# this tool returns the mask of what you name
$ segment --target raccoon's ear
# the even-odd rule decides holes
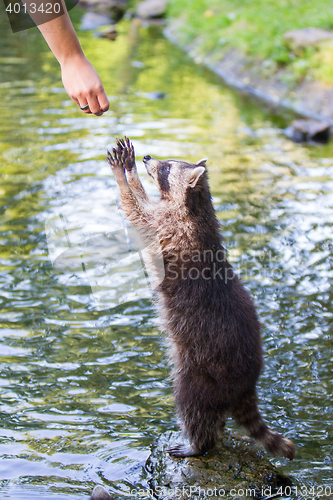
[[[195,168],[191,171],[191,172],[188,184],[191,188],[194,188],[196,185],[199,179],[205,171],[205,169],[203,166],[199,166]]]
[[[196,166],[204,166],[204,168],[208,160],[207,158],[204,158],[200,160],[196,163]]]

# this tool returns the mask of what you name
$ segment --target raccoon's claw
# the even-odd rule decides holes
[[[108,150],[107,153],[107,160],[113,172],[118,171],[124,172],[124,167],[120,158],[119,153],[114,147],[112,150],[112,155]]]
[[[111,153],[107,150],[107,154],[106,158],[108,162],[110,165],[111,167],[112,165],[114,161],[114,160]]]
[[[125,139],[117,139],[117,149],[126,170],[127,171],[131,171],[136,168],[135,167],[135,156],[134,149],[133,145],[127,137],[125,135]]]
[[[126,148],[126,145],[124,140],[122,139],[117,139],[116,143],[118,148],[122,151],[122,150]]]
[[[188,457],[193,456],[197,456],[201,454],[202,454],[195,446],[191,445],[178,444],[166,450],[169,454],[171,456],[178,458]]]

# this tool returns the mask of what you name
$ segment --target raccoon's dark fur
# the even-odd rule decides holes
[[[127,138],[117,142],[117,146],[107,157],[119,186],[121,195],[121,206],[132,225],[152,228],[157,232],[163,255],[165,275],[157,290],[159,310],[163,328],[171,344],[171,360],[174,366],[173,377],[175,399],[183,433],[188,437],[190,445],[175,446],[167,451],[177,457],[200,455],[214,447],[219,429],[224,427],[226,416],[230,415],[254,438],[273,454],[293,459],[295,452],[294,443],[273,431],[264,423],[257,406],[256,384],[262,367],[262,350],[260,336],[260,326],[252,299],[241,283],[226,259],[219,231],[219,223],[215,214],[207,181],[206,160],[200,160],[196,165],[174,160],[159,161],[146,155],[143,159],[147,171],[161,192],[161,199],[157,202],[150,202],[142,186],[137,173],[133,147]]]

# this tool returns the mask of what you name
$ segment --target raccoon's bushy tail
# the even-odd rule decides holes
[[[233,409],[233,416],[238,425],[244,427],[251,437],[258,441],[265,449],[276,455],[288,458],[291,460],[295,457],[295,445],[288,439],[268,427],[264,422],[259,411],[257,404],[257,397],[255,393],[247,396]]]

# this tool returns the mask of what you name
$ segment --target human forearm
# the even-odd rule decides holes
[[[84,54],[70,19],[63,0],[56,0],[62,2],[63,14],[57,18],[44,22],[48,19],[45,13],[36,12],[34,14],[28,5],[37,0],[28,0],[27,5],[30,15],[38,27],[53,53],[61,66],[62,80],[65,88],[70,97],[87,113],[93,113],[98,116],[102,115],[110,107],[101,81],[97,73]]]
[[[70,19],[66,8],[64,8],[64,14],[52,20],[39,25],[38,27],[53,53],[60,64],[61,65],[74,57],[85,57],[77,36]]]

